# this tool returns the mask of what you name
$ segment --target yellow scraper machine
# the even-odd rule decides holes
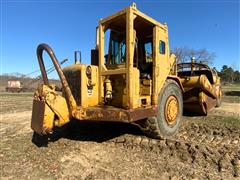
[[[168,26],[162,24],[141,12],[137,9],[135,4],[134,4],[106,18],[100,20],[96,32],[96,47],[91,52],[91,65],[82,64],[78,60],[72,65],[62,69],[52,49],[46,44],[40,44],[37,49],[37,55],[41,71],[44,84],[39,87],[34,95],[31,127],[38,135],[45,135],[53,132],[55,127],[60,127],[74,119],[82,121],[110,121],[131,123],[139,126],[146,135],[153,138],[165,138],[173,136],[177,131],[181,121],[183,109],[185,109],[191,113],[206,114],[212,107],[220,105],[221,94],[220,85],[220,80],[215,71],[211,69],[206,65],[192,62],[175,65],[175,54],[170,54],[168,34]],[[57,92],[54,85],[49,83],[42,56],[45,50],[50,57],[60,78],[62,85],[62,93]],[[105,42],[107,38],[110,42]],[[103,51],[108,48],[107,52]]]

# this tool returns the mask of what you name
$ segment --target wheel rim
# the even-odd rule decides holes
[[[172,125],[176,124],[178,114],[179,110],[179,107],[177,98],[174,96],[172,95],[168,97],[165,107],[165,119],[168,125]]]

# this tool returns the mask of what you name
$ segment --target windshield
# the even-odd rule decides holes
[[[114,32],[111,32],[110,45],[109,49],[110,55],[109,63],[112,64],[121,64],[125,63],[126,55],[126,45],[125,36],[122,34]]]
[[[121,42],[116,40],[112,40],[111,44],[112,46],[111,57],[110,64],[123,64],[125,62],[126,54],[126,45],[125,41],[121,41]]]

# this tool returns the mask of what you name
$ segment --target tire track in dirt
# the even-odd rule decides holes
[[[96,125],[73,130],[67,130],[64,132],[73,132],[70,139],[76,139],[82,141],[86,140],[90,142],[96,140],[96,137],[101,137],[103,133],[108,137],[110,136],[105,132],[115,132],[116,134],[108,140],[103,141],[104,144],[113,144],[114,146],[123,148],[130,151],[144,153],[142,152],[149,153],[149,156],[153,156],[158,155],[163,157],[165,161],[169,162],[174,167],[168,167],[171,172],[175,167],[174,163],[181,163],[191,165],[195,168],[194,172],[201,172],[203,176],[214,173],[213,177],[226,178],[240,177],[240,130],[239,128],[224,126],[222,124],[212,123],[211,119],[217,120],[218,116],[209,118],[209,121],[203,122],[205,121],[205,117],[192,118],[184,117],[184,122],[175,138],[158,140],[148,138],[137,132],[136,133],[133,127],[132,130],[118,133],[117,132],[130,127],[122,127],[118,124],[104,126],[100,128]],[[192,177],[185,174],[183,177]],[[173,171],[169,176],[175,175]],[[78,127],[75,123],[74,128]],[[204,167],[208,170],[205,172]],[[181,177],[181,174],[176,175]],[[83,125],[79,125],[80,128]],[[189,172],[183,172],[184,174]]]
[[[208,166],[211,170],[217,173],[221,173],[226,174],[226,176],[232,175],[232,177],[240,177],[240,148],[239,144],[226,144],[222,143],[217,145],[205,142],[206,143],[202,143],[191,140],[169,139],[156,140],[143,137],[136,137],[129,135],[124,137],[119,137],[109,141],[113,143],[118,146],[122,146],[128,149],[134,149],[139,148],[144,151],[149,151],[153,153],[156,153],[160,155],[164,154],[167,158],[171,157],[175,157],[176,162],[180,160],[181,162],[193,164],[199,168]]]
[[[216,146],[233,146],[240,147],[240,130],[238,129],[231,128],[226,128],[210,125],[202,124],[190,123],[186,126],[181,128],[181,129],[176,136],[179,139],[188,142],[192,142]]]

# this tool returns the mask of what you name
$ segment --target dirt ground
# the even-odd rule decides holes
[[[175,138],[163,140],[155,140],[145,137],[137,127],[128,124],[114,123],[102,123],[82,122],[72,121],[72,123],[60,129],[53,135],[49,138],[49,142],[42,142],[43,147],[38,147],[30,127],[32,100],[32,94],[0,94],[1,109],[0,130],[1,141],[0,154],[0,175],[1,179],[173,179],[240,179],[240,109],[239,94],[227,95],[223,97],[223,102],[220,108],[213,109],[207,117],[200,116],[196,117],[188,117],[184,116],[181,127]]]

